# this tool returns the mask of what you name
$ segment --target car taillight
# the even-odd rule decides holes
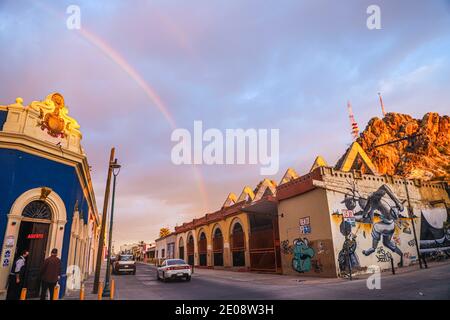
[[[179,270],[190,269],[190,266],[181,266],[177,267],[168,267],[167,269],[168,271],[173,270]]]

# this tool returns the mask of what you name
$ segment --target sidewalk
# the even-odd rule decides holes
[[[93,293],[93,288],[95,276],[95,273],[94,273],[88,277],[89,278],[84,281],[85,291],[85,300],[98,300],[98,295]],[[66,295],[64,296],[62,300],[79,300],[80,294],[80,290],[67,290]],[[106,261],[103,261],[100,276],[100,280],[104,285],[106,270]],[[110,300],[110,298],[108,297],[104,297],[101,299],[106,300]]]

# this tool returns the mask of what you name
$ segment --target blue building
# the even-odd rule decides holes
[[[77,289],[79,283],[93,271],[94,267],[99,234],[99,219],[87,159],[83,149],[80,144],[82,137],[77,121],[70,117],[62,95],[55,93],[49,95],[42,101],[35,101],[25,106],[21,98],[17,98],[15,104],[0,106],[0,240],[1,255],[0,276],[0,299],[5,299],[8,276],[15,257],[26,248],[30,251],[25,278],[25,285],[28,290],[28,299],[38,296],[40,288],[40,266],[53,248],[57,248],[63,266],[60,292],[63,296],[66,290]]]

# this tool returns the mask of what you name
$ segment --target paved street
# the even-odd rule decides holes
[[[416,266],[404,268],[395,275],[385,272],[381,276],[381,290],[368,290],[366,286],[366,277],[360,277],[352,281],[340,279],[327,279],[285,276],[279,275],[196,269],[191,282],[178,281],[162,282],[156,280],[156,270],[154,266],[138,263],[137,275],[125,275],[115,276],[116,282],[116,299],[226,299],[450,299],[450,262],[445,262],[429,264],[429,269],[421,270]]]

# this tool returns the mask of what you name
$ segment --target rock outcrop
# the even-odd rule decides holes
[[[424,115],[421,120],[415,119],[408,115],[396,113],[388,113],[383,119],[372,118],[365,129],[356,140],[367,153],[380,174],[398,175],[409,178],[420,178],[426,180],[450,180],[450,117],[431,112]],[[401,139],[406,137],[410,138],[386,145],[382,144]]]

